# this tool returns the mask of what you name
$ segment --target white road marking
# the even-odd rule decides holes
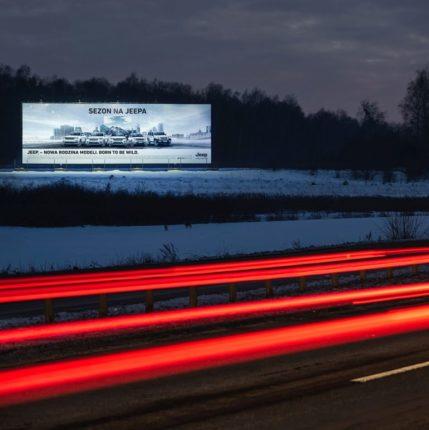
[[[363,383],[383,378],[390,376],[407,372],[419,369],[426,367],[429,367],[429,361],[424,362],[396,369],[375,374],[370,375],[363,377],[352,379],[351,382],[356,382]]]

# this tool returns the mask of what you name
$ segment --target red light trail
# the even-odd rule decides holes
[[[327,263],[290,267],[256,269],[217,273],[185,275],[133,280],[107,281],[92,283],[39,286],[3,287],[0,291],[0,303],[5,303],[25,301],[85,296],[152,290],[161,290],[178,288],[195,287],[236,283],[283,279],[332,274],[402,267],[429,263],[429,254],[422,255],[411,255],[383,258],[370,258],[370,259],[331,263]]]
[[[370,339],[429,329],[429,305],[401,309],[307,324],[266,330],[187,342],[157,347],[56,362],[0,372],[0,405],[5,405],[35,400],[43,398],[150,379],[208,368],[234,364],[260,359]]]
[[[344,291],[274,299],[269,299],[231,304],[208,306],[199,308],[164,311],[149,314],[120,316],[107,318],[68,322],[2,330],[0,330],[0,348],[7,345],[79,335],[116,332],[134,329],[147,329],[174,325],[198,323],[216,320],[225,320],[281,312],[293,312],[341,306],[365,304],[409,299],[429,296],[429,283],[403,285]]]
[[[16,288],[29,286],[34,287],[96,283],[103,282],[126,281],[200,274],[208,274],[248,270],[288,267],[310,264],[332,263],[340,261],[344,262],[363,259],[378,258],[393,256],[418,254],[429,252],[429,248],[425,247],[409,248],[351,251],[291,257],[280,257],[250,260],[201,264],[184,265],[153,269],[149,268],[143,269],[123,270],[76,274],[29,276],[0,279],[0,289]]]

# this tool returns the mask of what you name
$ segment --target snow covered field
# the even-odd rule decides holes
[[[425,197],[429,195],[429,180],[413,182],[406,182],[403,173],[395,173],[395,182],[383,184],[382,175],[377,173],[371,181],[354,179],[349,171],[319,171],[312,175],[309,171],[285,170],[274,171],[255,169],[236,169],[202,170],[176,170],[158,171],[154,170],[108,171],[81,172],[77,171],[0,171],[0,184],[9,184],[15,187],[21,187],[28,186],[33,187],[63,181],[94,189],[103,189],[109,186],[112,191],[121,190],[128,190],[132,192],[155,192],[160,194],[173,193],[178,195],[189,194],[210,195],[222,193],[228,194],[247,193],[259,193],[267,195],[310,196],[373,196],[406,197]]]
[[[377,240],[381,236],[385,218],[367,218],[324,219],[291,221],[226,223],[220,224],[200,224],[187,228],[181,225],[171,226],[166,230],[161,226],[123,227],[86,227],[50,228],[0,227],[0,271],[10,273],[34,270],[43,271],[90,267],[100,267],[121,264],[130,264],[142,262],[146,257],[159,262],[164,257],[160,251],[164,244],[173,244],[177,252],[177,259],[197,259],[203,257],[214,257],[229,254],[241,254],[283,250],[301,247],[331,245],[368,240],[371,232],[371,240]],[[419,217],[425,226],[429,225],[429,216]]]

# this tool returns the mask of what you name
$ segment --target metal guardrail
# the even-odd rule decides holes
[[[287,267],[309,264],[324,263],[340,261],[348,261],[380,257],[396,256],[429,253],[429,247],[411,247],[409,248],[363,250],[321,253],[297,256],[261,258],[254,259],[177,265],[167,267],[103,271],[101,272],[27,276],[20,276],[0,279],[0,289],[12,287],[30,286],[66,285],[96,282],[134,280],[149,278],[157,278],[182,275],[205,274],[264,268]]]
[[[142,269],[123,271],[65,275],[7,278],[0,281],[0,303],[5,303],[44,300],[45,306],[45,321],[50,322],[54,321],[53,299],[89,296],[99,296],[99,316],[106,316],[108,312],[107,294],[146,291],[146,312],[152,311],[154,306],[153,291],[180,288],[189,288],[189,306],[194,307],[198,305],[197,288],[205,286],[228,285],[230,303],[237,300],[236,284],[249,282],[264,282],[267,297],[272,297],[274,293],[272,281],[295,278],[299,279],[299,285],[303,290],[306,286],[306,279],[312,276],[331,275],[333,287],[337,287],[339,283],[338,275],[353,272],[359,272],[362,286],[365,282],[366,272],[370,270],[387,270],[387,279],[391,279],[394,268],[412,266],[415,273],[418,265],[429,264],[429,256],[428,247],[393,250],[368,250],[294,257],[264,259],[219,263],[200,264],[154,269]]]
[[[44,324],[0,330],[0,350],[9,346],[23,345],[53,339],[66,339],[72,336],[82,336],[98,334],[117,334],[133,330],[143,330],[160,329],[170,327],[177,327],[181,325],[196,324],[220,321],[231,321],[249,317],[253,318],[265,315],[275,315],[287,313],[301,312],[332,308],[377,304],[415,299],[429,298],[429,282],[402,285],[351,289],[340,291],[307,294],[271,299],[265,299],[246,301],[238,303],[228,303],[192,308],[186,308],[139,314],[128,314],[103,318],[97,318],[59,322],[55,324]]]

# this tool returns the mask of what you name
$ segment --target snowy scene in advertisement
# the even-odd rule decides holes
[[[211,163],[211,106],[207,104],[188,104],[80,103],[55,104],[39,103],[24,103],[22,107],[23,119],[22,133],[23,137],[23,145],[22,160],[23,164],[72,165],[109,165],[124,164],[128,165],[163,164],[198,164],[207,165]]]

